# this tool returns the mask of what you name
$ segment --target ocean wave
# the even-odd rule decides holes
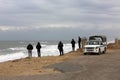
[[[6,49],[7,54],[2,55],[4,54],[0,55],[0,62],[2,62],[12,60],[23,58],[27,57],[28,56],[28,52],[26,48],[27,47],[14,47],[16,48],[12,48]],[[59,56],[59,51],[57,47],[57,45],[44,45],[42,44],[41,52],[41,56]],[[68,53],[68,52],[72,51],[72,49],[71,44],[67,43],[68,44],[64,44],[63,50],[64,48],[64,53]],[[33,54],[32,55],[33,57],[37,57],[38,55],[37,54],[36,45],[34,45],[34,49],[32,51]],[[78,48],[78,44],[76,44],[76,50]],[[13,51],[11,52],[7,50],[9,50]]]
[[[49,42],[45,41],[43,42],[39,42],[42,44],[47,44]]]
[[[19,50],[25,50],[27,48],[23,47],[17,47],[13,48],[10,48],[8,49],[14,51]]]
[[[16,53],[15,53],[3,55],[0,56],[0,62],[5,62],[6,61],[18,59],[27,57],[27,55],[23,52],[18,52]]]

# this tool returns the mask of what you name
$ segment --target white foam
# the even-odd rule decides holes
[[[47,44],[49,42],[45,41],[43,42],[40,43],[42,44]]]
[[[18,59],[27,57],[27,55],[26,54],[22,52],[17,52],[19,53],[15,53],[3,55],[0,56],[0,62],[5,62],[6,61]]]
[[[107,44],[111,43],[115,43],[115,41],[108,41]]]
[[[25,50],[25,48],[23,47],[18,47],[14,48],[8,48],[13,51],[18,50]]]

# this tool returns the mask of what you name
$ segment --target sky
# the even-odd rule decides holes
[[[114,38],[120,38],[120,0],[0,0],[0,40],[69,40],[73,38],[77,40],[78,36],[83,37],[88,37],[92,35],[106,35],[109,41],[110,40],[114,40]]]

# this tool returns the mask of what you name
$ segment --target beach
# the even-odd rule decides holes
[[[89,55],[82,55],[84,54],[80,51],[82,50],[78,50],[74,52],[70,52],[66,54],[63,56],[46,57],[38,58],[33,58],[29,59],[29,58],[15,60],[6,62],[0,63],[0,80],[120,80],[120,75],[119,77],[120,71],[120,50],[118,49],[108,49],[106,54],[96,55],[93,54]]]
[[[46,66],[57,63],[63,62],[74,57],[81,54],[80,53],[81,52],[77,51],[76,52],[70,52],[68,53],[63,56],[53,56],[43,57],[39,58],[41,57],[26,58],[14,60],[9,61],[5,62],[1,62],[0,65],[0,76],[10,76],[8,77],[15,76],[21,76],[25,75],[23,76],[34,75],[45,74],[56,73],[60,73],[60,72],[55,70],[51,68],[43,68]],[[75,53],[77,52],[79,53]]]

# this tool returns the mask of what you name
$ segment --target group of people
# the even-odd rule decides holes
[[[64,55],[64,51],[63,48],[64,46],[61,40],[58,44],[58,49],[60,53],[60,56]],[[30,43],[27,47],[28,53],[28,57],[31,58],[32,57],[32,53],[33,47]],[[39,41],[36,46],[37,51],[38,55],[38,57],[41,57],[41,45]],[[72,50],[75,51],[75,45],[76,43],[74,39],[71,40]],[[81,47],[81,39],[82,38],[78,37],[78,45],[80,49]]]
[[[33,47],[30,43],[27,47],[28,53],[28,57],[31,58],[32,57],[32,53]],[[41,50],[41,45],[39,41],[36,46],[37,52],[38,53],[38,57],[41,57],[41,53],[40,48]]]
[[[60,56],[64,55],[63,46],[63,44],[61,40],[58,44],[58,48],[60,53]],[[75,45],[76,43],[74,39],[71,40],[72,50],[75,51]],[[78,42],[79,50],[81,47],[81,39],[82,38],[78,37]]]

